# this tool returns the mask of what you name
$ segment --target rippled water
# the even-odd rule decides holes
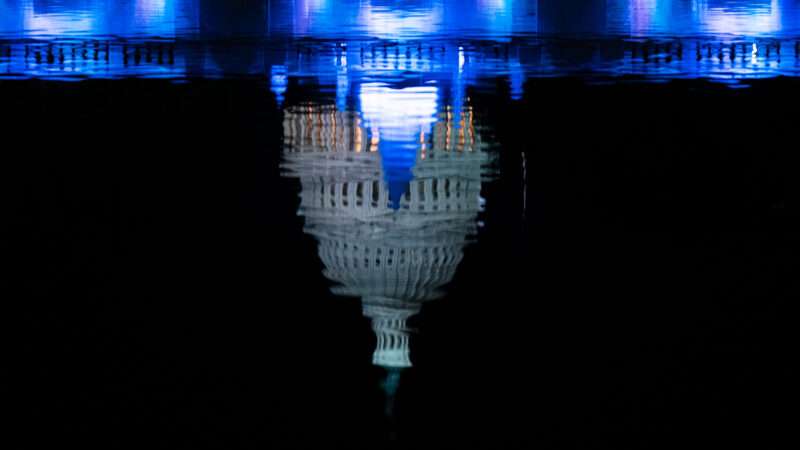
[[[800,84],[800,0],[0,0],[0,129],[6,144],[0,155],[2,213],[0,290],[14,285],[32,301],[14,303],[24,339],[11,372],[33,384],[12,407],[32,437],[52,420],[56,434],[128,442],[210,445],[214,448],[419,448],[434,442],[444,448],[553,446],[566,441],[584,443],[649,430],[690,429],[739,440],[730,427],[753,430],[759,443],[784,416],[771,410],[771,400],[784,394],[773,373],[783,371],[790,326],[774,326],[787,298],[797,298],[798,158],[789,143],[797,130],[793,118],[773,106],[796,103]]]
[[[103,36],[141,37],[215,37],[235,35],[267,36],[282,35],[316,37],[405,39],[462,37],[487,38],[506,38],[519,35],[580,33],[608,36],[676,36],[793,38],[800,28],[800,2],[794,0],[430,0],[391,2],[376,0],[258,0],[227,2],[203,0],[5,0],[0,5],[0,35],[12,38],[98,37]]]
[[[528,1],[474,0],[470,1],[424,0],[401,3],[355,0],[293,0],[226,2],[188,0],[62,1],[8,1],[0,2],[0,76],[8,78],[43,77],[66,78],[143,76],[172,78],[251,75],[272,77],[274,73],[293,75],[347,72],[348,78],[356,74],[396,72],[415,73],[443,72],[509,76],[517,86],[525,78],[573,74],[599,76],[637,75],[658,79],[706,77],[726,81],[782,75],[797,75],[799,55],[795,38],[800,24],[800,2],[785,0],[698,0],[692,1],[620,0]]]

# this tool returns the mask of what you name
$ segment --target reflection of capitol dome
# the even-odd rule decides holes
[[[325,276],[338,284],[332,291],[338,295],[361,297],[364,314],[371,319],[378,342],[373,361],[377,365],[388,368],[410,367],[408,318],[419,312],[422,302],[440,297],[440,287],[451,281],[463,254],[463,248],[476,231],[477,216],[483,206],[480,194],[482,170],[489,160],[473,123],[472,110],[468,108],[455,115],[451,108],[433,116],[428,124],[414,133],[412,144],[413,176],[395,208],[392,204],[389,183],[385,177],[387,161],[382,155],[381,130],[374,130],[374,118],[368,126],[358,113],[339,111],[335,106],[304,105],[287,108],[284,121],[285,147],[285,170],[302,181],[300,213],[306,218],[305,231],[319,239],[319,256],[325,266]]]

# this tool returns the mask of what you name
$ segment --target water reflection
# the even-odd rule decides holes
[[[146,36],[173,37],[196,30],[196,14],[198,7],[198,0],[125,0],[119,1],[97,0],[4,0],[0,2],[0,35],[15,38],[81,38],[105,36],[116,36],[135,37]]]
[[[478,216],[482,209],[481,184],[489,169],[490,156],[480,134],[473,110],[468,104],[448,104],[441,98],[436,84],[405,86],[388,83],[366,83],[357,88],[357,108],[342,110],[334,104],[304,103],[286,107],[284,114],[284,166],[287,176],[299,178],[302,187],[299,214],[305,218],[305,231],[316,238],[325,276],[336,285],[331,289],[336,295],[360,298],[364,315],[370,319],[377,341],[372,363],[387,370],[386,388],[389,413],[402,370],[412,366],[409,319],[420,311],[423,303],[442,297],[443,287],[452,280],[463,255],[463,249],[476,234]]]
[[[240,0],[233,2],[200,0],[1,0],[0,5],[0,37],[13,38],[94,37],[105,36],[134,37],[221,37],[233,35],[280,36],[349,39],[381,38],[393,40],[459,38],[499,39],[536,34],[588,34],[604,36],[684,36],[793,37],[800,32],[800,2],[795,0],[418,0],[399,2],[376,0]]]
[[[482,79],[507,78],[513,98],[521,98],[525,79],[543,76],[616,76],[627,74],[665,79],[706,77],[731,82],[756,77],[800,74],[800,50],[795,35],[800,29],[800,0],[683,0],[667,2],[648,0],[469,0],[417,0],[400,4],[371,0],[241,0],[233,3],[208,0],[66,0],[1,0],[0,5],[0,78],[38,77],[64,79],[131,77],[135,76],[172,78],[250,76],[264,77],[281,103],[287,77],[307,76],[331,80],[343,96],[352,82],[391,71],[406,79],[420,73],[450,78],[454,84],[475,85]],[[754,44],[761,50],[753,56],[749,49]]]
[[[679,35],[697,35],[723,37],[775,37],[794,36],[800,31],[798,19],[798,2],[793,0],[688,0],[669,2],[654,0],[612,0],[608,2],[609,12],[608,17],[609,29],[620,34],[629,33],[636,36]]]
[[[425,140],[425,135],[430,135],[436,112],[438,96],[438,88],[434,85],[410,87],[395,89],[383,83],[367,83],[362,85],[359,95],[361,114],[365,127],[370,130],[371,140],[381,144],[381,159],[385,182],[388,187],[390,207],[396,210],[400,208],[401,199],[406,192],[406,187],[413,178],[412,170],[416,164],[417,149]]]
[[[506,37],[516,33],[534,33],[537,29],[536,13],[538,4],[535,0],[420,0],[401,2],[338,0],[298,0],[290,3],[292,8],[273,8],[272,30],[302,36],[327,37],[367,37],[387,39],[415,39],[428,37],[475,36],[494,38]]]

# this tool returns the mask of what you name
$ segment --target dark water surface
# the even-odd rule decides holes
[[[796,44],[800,2],[786,0],[380,1],[0,0],[0,205],[0,298],[4,299],[1,379],[4,409],[13,417],[2,426],[14,449],[74,444],[101,448],[503,448],[686,445],[776,446],[794,425],[781,406],[791,402],[793,317],[788,306],[797,297],[800,212],[796,121],[788,110],[800,100]]]

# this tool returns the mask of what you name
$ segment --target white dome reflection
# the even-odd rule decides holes
[[[370,318],[377,340],[373,361],[375,365],[393,370],[411,367],[409,318],[418,313],[423,303],[441,297],[443,287],[451,281],[463,256],[463,249],[476,234],[478,215],[482,209],[481,185],[490,157],[480,136],[471,107],[464,107],[457,116],[450,107],[438,107],[436,88],[428,86],[409,87],[393,90],[385,85],[365,85],[360,92],[362,111],[341,111],[334,105],[308,104],[286,107],[284,119],[284,168],[288,176],[299,178],[302,187],[299,214],[305,218],[305,231],[317,240],[325,276],[335,284],[332,290],[337,295],[361,298],[364,315]],[[412,162],[411,174],[397,208],[393,207],[391,180],[385,177],[392,159],[383,154],[395,150],[388,139],[402,140]],[[381,137],[371,135],[370,128],[378,128]]]
[[[429,134],[432,126],[436,121],[438,97],[438,87],[433,85],[399,88],[395,89],[384,83],[366,83],[361,85],[359,96],[361,107],[361,113],[366,127],[380,130],[380,134],[383,139],[399,140],[415,143],[419,141],[420,134]]]

